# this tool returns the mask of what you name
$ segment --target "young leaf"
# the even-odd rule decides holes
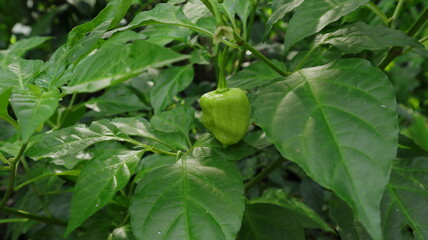
[[[368,2],[368,0],[343,0],[339,1],[317,0],[306,0],[299,6],[290,21],[287,30],[287,36],[284,45],[286,51],[297,42],[321,30],[326,26],[351,12]]]
[[[134,151],[118,149],[110,149],[102,152],[89,161],[82,170],[79,176],[76,184],[74,188],[71,206],[71,213],[69,222],[64,236],[69,234],[83,223],[88,218],[108,203],[114,197],[115,193],[125,187],[133,173],[134,173],[139,161],[145,151]]]
[[[27,89],[18,89],[13,92],[11,99],[11,104],[14,111],[18,119],[19,129],[21,136],[23,142],[27,142],[36,130],[38,128],[56,111],[60,97],[59,91],[56,88],[46,92],[37,87],[33,85],[29,85]]]
[[[39,160],[46,157],[56,158],[76,153],[98,142],[111,140],[124,141],[130,138],[119,130],[118,128],[107,120],[101,120],[92,123],[88,128],[83,124],[74,126],[43,134],[33,146],[26,151],[26,155],[36,160]]]
[[[380,214],[379,203],[388,179],[393,160],[396,152],[398,132],[394,91],[385,74],[365,60],[359,59],[342,59],[320,67],[303,69],[288,77],[283,81],[275,83],[261,90],[254,99],[255,119],[284,157],[299,164],[309,176],[323,186],[332,190],[350,205],[357,216],[375,240],[381,238]]]
[[[173,67],[169,68],[160,74],[156,80],[155,84],[153,88],[150,92],[150,97],[151,103],[156,113],[163,110],[170,104],[172,100],[177,94],[185,89],[189,86],[193,79],[194,75],[194,71],[192,65],[186,65],[188,66],[177,67]]]
[[[69,82],[67,86],[62,89],[67,93],[90,92],[94,92],[129,79],[138,75],[150,68],[160,67],[172,63],[186,59],[188,56],[179,54],[171,50],[143,40],[139,40],[129,44],[119,47],[102,48],[93,54],[80,61],[78,65],[73,68],[68,70],[60,81],[63,82]]]
[[[393,46],[410,46],[420,48],[424,46],[414,39],[405,34],[404,32],[396,30],[383,26],[370,26],[362,22],[357,22],[344,27],[334,32],[329,33],[317,36],[314,44],[331,44],[338,48],[342,51],[348,53],[357,53],[367,49],[372,51],[384,49]]]
[[[392,172],[390,181],[385,192],[382,202],[382,222],[384,233],[384,239],[395,239],[400,236],[407,235],[413,235],[413,239],[421,240],[428,239],[428,210],[427,206],[428,196],[428,157],[419,157],[412,159],[400,159],[395,162]]]
[[[227,240],[234,240],[240,227],[244,208],[243,185],[241,176],[234,165],[227,161],[222,161],[221,159],[209,158],[201,159],[184,157],[173,165],[157,169],[144,176],[131,199],[130,215],[132,228],[137,239],[189,240],[193,239],[216,240],[220,239]]]

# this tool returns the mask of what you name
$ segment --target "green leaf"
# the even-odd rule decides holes
[[[280,6],[275,6],[274,10],[272,14],[269,18],[266,24],[266,29],[264,33],[264,37],[265,39],[271,30],[273,25],[282,19],[288,13],[292,11],[296,8],[303,3],[303,0],[286,0],[284,3],[284,0],[280,0],[282,1],[274,1],[276,4],[273,3],[273,5],[278,5]],[[281,2],[280,4],[277,2]]]
[[[177,94],[185,89],[189,86],[193,79],[194,75],[194,71],[192,65],[188,65],[180,67],[173,67],[169,68],[161,73],[157,79],[154,86],[150,92],[150,97],[151,103],[156,113],[163,110],[171,103],[173,99]]]
[[[183,12],[188,19],[193,23],[195,23],[201,18],[206,17],[210,15],[210,13],[209,9],[205,6],[203,2],[199,0],[190,0],[192,1],[187,1],[187,2],[183,7]]]
[[[132,228],[137,239],[189,240],[193,239],[216,240],[234,240],[240,227],[244,208],[243,185],[241,176],[234,165],[229,162],[213,158],[197,159],[185,156],[173,165],[157,169],[146,175],[138,185],[135,193],[132,197],[130,211]]]
[[[155,134],[161,139],[169,143],[175,143],[175,145],[182,149],[187,149],[192,145],[189,138],[189,134],[190,128],[193,123],[194,119],[195,111],[192,107],[185,105],[173,109],[156,114],[150,119],[150,123],[154,130],[156,130]]]
[[[189,29],[173,25],[150,25],[152,26],[147,26],[141,33],[148,37],[147,40],[148,41],[155,44],[162,46],[164,46],[170,43],[175,40],[187,43],[187,42],[189,35]]]
[[[93,110],[94,112],[87,114],[90,116],[110,116],[118,114],[132,112],[136,112],[142,110],[148,110],[149,108],[146,104],[142,102],[138,96],[127,86],[122,84],[108,88],[101,97],[93,98],[84,104],[86,107]]]
[[[256,96],[253,103],[255,119],[284,157],[299,164],[309,176],[323,186],[333,191],[350,205],[358,218],[368,230],[374,239],[381,239],[381,232],[379,203],[389,177],[389,174],[396,151],[398,134],[396,111],[396,105],[393,88],[384,73],[365,60],[359,59],[343,59],[326,65],[301,70],[279,82],[273,84],[261,90]]]
[[[302,226],[297,223],[286,209],[275,204],[267,203],[250,203],[245,206],[245,211],[241,229],[238,236],[237,240],[305,240],[305,235]]]
[[[74,28],[69,32],[67,41],[65,45],[67,49],[64,58],[67,64],[68,65],[72,64],[88,54],[92,50],[96,47],[97,43],[107,30],[111,29],[116,26],[125,15],[131,4],[131,0],[111,0],[105,8],[91,21],[78,26]]]
[[[191,22],[186,16],[183,12],[182,7],[176,6],[169,4],[161,3],[156,5],[154,8],[148,11],[144,11],[136,15],[134,19],[127,26],[111,31],[109,35],[113,34],[118,31],[123,31],[134,28],[148,25],[159,24],[177,25],[195,30],[201,33],[210,36],[214,34],[208,30],[201,27]]]
[[[242,24],[246,26],[247,24],[247,19],[250,15],[253,5],[254,4],[250,1],[246,0],[238,0],[237,4],[235,8],[236,14],[238,15],[242,22]]]
[[[154,170],[165,167],[170,166],[176,163],[177,161],[176,157],[175,156],[156,154],[151,154],[141,160],[137,173],[134,179],[135,183],[139,183],[146,175]]]
[[[15,114],[17,117],[20,130],[21,137],[23,142],[27,142],[37,129],[56,111],[60,97],[59,91],[57,89],[53,89],[45,92],[36,86],[30,84],[27,89],[22,89],[14,91],[11,97],[11,104]]]
[[[420,114],[414,114],[413,117],[413,121],[411,124],[405,131],[407,135],[411,137],[417,145],[426,151],[428,151],[428,124],[424,116]]]
[[[131,117],[127,118],[115,118],[110,122],[114,125],[121,131],[127,135],[132,136],[138,136],[152,139],[156,138],[153,132],[153,130],[149,123],[146,119],[139,117]]]
[[[213,157],[223,159],[230,161],[237,161],[253,154],[257,152],[257,149],[248,144],[244,141],[240,141],[239,143],[231,145],[226,148],[224,148],[222,144],[217,140],[215,138],[212,134],[204,134],[199,137],[193,147],[194,149],[192,153],[193,156],[201,158],[206,157]]]
[[[64,82],[58,82],[59,78],[63,75],[65,70],[72,64],[75,64],[87,55],[98,46],[98,43],[107,31],[114,27],[122,20],[131,4],[131,0],[111,0],[103,10],[91,21],[80,25],[72,29],[68,34],[66,43],[56,50],[50,59],[43,67],[43,73],[38,78],[37,85],[51,89],[51,88],[61,86]]]
[[[179,54],[171,50],[143,40],[139,40],[121,47],[116,46],[108,48],[103,48],[79,62],[77,66],[67,71],[60,82],[69,82],[67,87],[63,87],[64,93],[94,92],[129,79],[138,75],[150,68],[160,67],[169,64],[186,59],[188,56]]]
[[[4,50],[0,51],[0,55],[4,55],[2,61],[0,65],[5,66],[6,66],[12,62],[13,62],[16,57],[21,57],[28,51],[39,46],[44,43],[48,40],[50,39],[50,37],[46,37],[34,36],[36,37],[31,37],[20,40],[13,44],[6,50]]]
[[[8,87],[10,88],[1,89],[0,87],[0,118],[7,119],[11,118],[10,117],[8,111],[9,99],[11,95],[12,91],[12,87]]]
[[[0,67],[0,90],[11,87],[16,88],[24,89],[27,84],[31,84],[33,80],[35,75],[39,70],[43,62],[39,60],[27,60],[20,58],[16,58],[10,62],[6,67]]]
[[[33,146],[26,151],[26,155],[36,160],[39,160],[46,157],[55,158],[77,153],[90,146],[98,142],[107,141],[109,140],[124,141],[131,139],[119,130],[118,128],[107,120],[101,120],[92,123],[88,128],[83,124],[65,128],[55,131],[42,134]]]
[[[392,172],[390,181],[385,192],[382,202],[382,222],[384,233],[384,239],[404,239],[405,235],[414,237],[411,239],[419,240],[428,239],[428,210],[426,204],[428,200],[428,157],[420,157],[411,159],[400,159],[395,162]]]
[[[228,17],[228,19],[232,21],[232,24],[236,24],[234,23],[235,19],[235,8],[238,3],[239,0],[229,0],[225,1],[221,2],[223,3],[219,3],[217,2],[218,9]]]
[[[265,62],[255,62],[231,77],[228,81],[228,85],[231,87],[235,87],[245,89],[249,89],[257,87],[271,83],[282,76],[268,66]],[[284,70],[285,68],[284,64],[277,61],[272,62],[279,67]]]
[[[393,46],[410,46],[418,48],[423,48],[423,45],[403,32],[398,30],[396,30],[383,26],[370,26],[362,22],[358,22],[346,26],[334,32],[319,35],[315,41],[315,44],[331,44],[338,48],[342,51],[348,53],[357,53],[366,50],[381,50]]]
[[[286,51],[297,42],[321,30],[326,26],[351,12],[368,2],[368,0],[343,0],[339,1],[319,0],[306,0],[299,6],[290,21],[287,30],[287,35],[284,45]]]
[[[335,194],[332,194],[330,205],[330,214],[333,221],[337,224],[336,228],[338,232],[342,239],[353,240],[372,240],[372,239],[363,226],[355,217],[353,213],[351,208],[342,200]]]
[[[283,190],[279,189],[269,189],[264,192],[262,197],[255,199],[251,200],[251,203],[269,203],[277,205],[282,207],[289,212],[288,216],[293,216],[292,219],[298,223],[301,227],[306,228],[316,228],[321,229],[327,231],[334,232],[326,222],[311,209],[303,203],[293,198],[287,196]]]
[[[83,223],[88,218],[108,203],[114,197],[115,193],[125,187],[131,176],[135,171],[139,161],[145,151],[134,151],[118,149],[110,149],[102,152],[89,161],[82,170],[79,176],[76,184],[74,188],[71,206],[71,213],[65,234],[66,236]]]

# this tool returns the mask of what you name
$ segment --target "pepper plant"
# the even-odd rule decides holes
[[[32,1],[21,6],[21,1],[0,1],[0,97],[0,171],[1,177],[0,234],[3,239],[80,239],[203,240],[396,239],[428,239],[428,100],[427,1],[355,0],[188,0],[148,1],[114,0],[106,1]]]

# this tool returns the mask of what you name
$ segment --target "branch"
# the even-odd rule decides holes
[[[13,208],[11,208],[4,206],[0,206],[0,212],[1,212],[12,215],[22,217],[40,222],[48,224],[53,224],[63,226],[67,226],[67,223],[63,221],[56,218],[50,217],[41,216],[33,214],[30,213],[22,210],[18,210]]]
[[[413,37],[416,35],[416,34],[420,29],[425,24],[428,19],[428,8],[427,6],[422,13],[416,21],[410,28],[407,32],[408,36]],[[401,47],[392,47],[389,51],[388,53],[383,60],[379,63],[378,67],[383,70],[397,57],[401,55],[403,52],[403,48]]]
[[[283,158],[281,157],[271,164],[265,169],[253,178],[247,183],[245,185],[245,192],[248,192],[249,189],[255,185],[260,182],[272,172],[276,169],[282,165],[282,163],[286,162],[287,161]]]

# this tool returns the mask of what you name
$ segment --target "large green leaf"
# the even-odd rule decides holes
[[[17,57],[6,66],[0,68],[0,90],[5,89],[10,87],[24,89],[27,84],[31,84],[33,80],[35,75],[39,70],[43,62],[39,60],[28,60]]]
[[[60,81],[63,82],[69,82],[67,86],[62,88],[66,93],[89,92],[94,92],[99,90],[124,81],[140,74],[151,67],[159,67],[182,60],[188,56],[179,54],[171,50],[143,40],[139,40],[129,44],[127,44],[120,47],[114,46],[107,48],[102,48],[93,54],[80,61],[78,65],[73,68],[68,70]]]
[[[124,141],[131,139],[123,133],[114,125],[107,120],[101,120],[92,123],[88,128],[84,124],[74,126],[43,134],[40,137],[32,147],[27,150],[26,155],[36,160],[38,160],[46,157],[57,158],[77,153],[90,146],[98,142],[111,140]]]
[[[403,32],[383,26],[371,26],[362,22],[358,22],[346,26],[336,31],[318,36],[314,44],[331,44],[340,49],[341,51],[349,53],[357,53],[364,50],[380,50],[392,46],[400,46],[424,47],[418,41],[410,37]]]
[[[155,84],[153,88],[150,92],[150,97],[151,103],[156,113],[163,110],[170,104],[172,100],[177,94],[185,89],[189,86],[193,79],[194,73],[192,65],[186,65],[188,66],[177,67],[173,67],[169,68],[160,74],[156,80]]]
[[[382,222],[384,233],[384,239],[397,240],[404,239],[413,235],[412,239],[419,240],[428,239],[428,210],[427,206],[428,198],[428,157],[420,157],[412,159],[400,159],[395,162],[392,172],[390,181],[385,192],[382,202]]]
[[[37,87],[33,85],[29,85],[27,89],[18,89],[14,91],[11,97],[11,104],[15,114],[18,119],[19,129],[21,136],[23,142],[27,142],[28,140],[39,127],[56,111],[60,97],[59,91],[57,89],[53,89],[49,91],[44,91]]]
[[[65,235],[67,235],[82,224],[88,218],[108,203],[114,197],[115,193],[125,187],[131,176],[135,171],[139,161],[145,151],[134,151],[118,149],[111,149],[103,151],[88,162],[82,170],[79,176],[76,184],[74,188],[71,206],[71,213],[67,228]]]
[[[173,165],[157,169],[144,176],[131,199],[131,206],[130,211],[132,228],[137,239],[189,240],[193,239],[216,240],[234,240],[240,227],[244,208],[243,185],[241,176],[234,165],[227,161],[211,158],[197,159],[185,156]]]
[[[332,22],[349,13],[368,2],[368,0],[343,0],[339,1],[321,0],[305,0],[296,10],[296,11],[289,23],[287,30],[287,35],[285,39],[285,52],[293,45],[304,38],[316,33]]]
[[[332,190],[350,205],[358,218],[368,230],[375,240],[381,238],[380,214],[379,203],[387,182],[392,164],[396,151],[398,132],[394,91],[385,74],[365,60],[359,59],[342,59],[323,66],[304,69],[297,72],[281,81],[264,88],[256,94],[254,101],[254,113],[256,121],[263,129],[268,137],[275,145],[284,157],[299,164],[309,176],[323,186]]]

